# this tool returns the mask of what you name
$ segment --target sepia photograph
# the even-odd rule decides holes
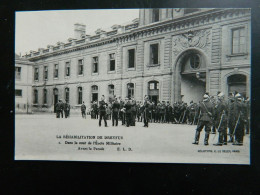
[[[155,8],[151,9],[109,9],[26,11],[15,11],[15,160],[91,161],[102,162],[177,163],[208,164],[250,164],[250,134],[251,70],[251,9],[247,8]]]

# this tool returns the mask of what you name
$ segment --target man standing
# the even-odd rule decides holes
[[[112,126],[116,125],[117,127],[118,125],[118,118],[120,106],[119,101],[118,103],[117,98],[115,98],[114,102],[112,104]]]
[[[203,95],[203,100],[199,105],[199,109],[197,110],[201,113],[200,116],[196,131],[195,137],[195,141],[192,143],[198,145],[200,136],[200,133],[205,126],[205,134],[204,145],[208,145],[208,141],[210,133],[212,120],[213,106],[209,99],[209,97],[208,93],[205,93],[204,97]]]
[[[132,98],[131,113],[131,126],[135,126],[136,117],[137,113],[137,109],[136,100],[135,102],[134,98]]]
[[[56,112],[56,118],[60,118],[60,116],[61,114],[63,119],[63,112],[62,114],[63,110],[63,104],[61,98],[55,106]]]
[[[101,100],[99,103],[99,127],[101,127],[101,124],[102,118],[104,119],[105,127],[109,127],[107,126],[106,115],[106,111],[107,103],[104,101],[105,99],[104,95],[102,95]]]
[[[70,108],[70,106],[67,100],[66,103],[64,105],[64,110],[65,118],[68,118],[69,116]]]
[[[148,96],[145,96],[144,101],[144,106],[143,104],[144,109],[143,114],[144,112],[143,116],[144,114],[144,127],[148,127],[149,117],[149,103],[150,105],[149,101]]]
[[[129,99],[128,98],[124,99],[126,100],[126,103],[124,107],[125,109],[126,122],[126,126],[129,127],[130,126],[132,117],[131,116],[131,111],[132,105]]]
[[[82,118],[86,118],[86,107],[84,103],[84,100],[83,103],[81,106],[81,108]]]
[[[217,103],[215,107],[216,119],[216,124],[215,122],[217,129],[218,127],[219,136],[218,143],[212,145],[220,146],[225,145],[227,145],[227,110],[227,104],[224,99],[224,95],[222,92],[217,95],[218,99]]]

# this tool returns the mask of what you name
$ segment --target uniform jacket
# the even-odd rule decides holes
[[[120,108],[120,105],[118,101],[115,101],[112,105],[112,111],[114,112],[118,112]]]
[[[200,120],[203,121],[212,121],[213,111],[213,106],[211,102],[209,101],[202,101],[199,105],[199,112],[201,113],[200,116]],[[204,102],[204,106],[203,104]]]

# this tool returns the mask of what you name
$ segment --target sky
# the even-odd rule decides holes
[[[47,48],[47,45],[56,45],[56,43],[60,41],[66,43],[69,38],[74,38],[74,23],[81,23],[86,25],[86,34],[94,35],[96,30],[100,28],[105,30],[108,29],[115,24],[123,24],[133,20],[134,19],[139,17],[139,9],[109,9],[107,10],[73,10],[51,11],[38,11],[20,12],[16,12],[15,41],[15,52],[19,55],[21,54],[22,56],[30,52],[30,50],[38,51],[38,48]]]

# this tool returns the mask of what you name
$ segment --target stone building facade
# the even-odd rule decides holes
[[[203,94],[207,91],[212,95],[216,95],[217,91],[223,91],[226,95],[230,92],[236,90],[246,96],[250,96],[251,44],[251,9],[140,9],[139,18],[124,26],[118,25],[111,26],[111,31],[97,30],[94,35],[86,35],[85,31],[86,27],[84,24],[75,24],[75,37],[68,39],[67,43],[58,42],[55,46],[50,45],[45,49],[41,48],[37,51],[33,51],[24,57],[34,63],[33,97],[38,96],[37,101],[33,99],[34,107],[40,107],[45,104],[51,110],[58,99],[68,100],[72,106],[77,107],[84,101],[88,107],[93,100],[100,100],[101,95],[105,95],[108,100],[113,94],[123,97],[133,97],[140,102],[147,93],[153,101],[166,101],[173,102],[182,100],[188,102],[192,100],[196,102],[200,101]]]

